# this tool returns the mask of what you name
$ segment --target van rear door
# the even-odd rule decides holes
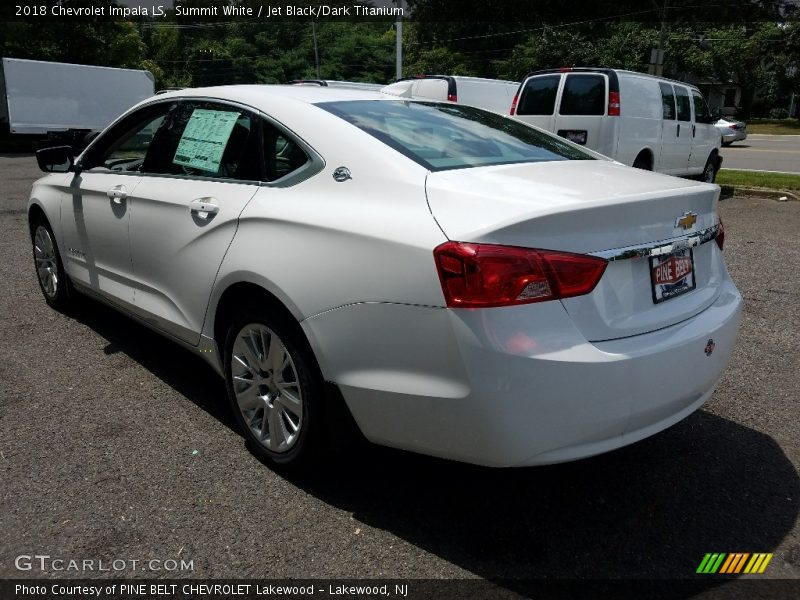
[[[607,118],[608,84],[608,76],[603,73],[582,72],[566,74],[560,98],[559,108],[555,121],[555,132],[560,136],[609,156],[613,157],[616,150],[616,138],[614,130],[617,117]]]
[[[516,106],[512,113],[521,121],[549,131],[554,132],[556,99],[560,88],[562,78],[562,74],[546,74],[533,76],[524,81]]]
[[[692,126],[692,145],[689,163],[690,172],[701,173],[711,153],[719,144],[719,133],[711,122],[710,115],[705,100],[698,90],[692,89],[691,93],[693,102],[694,118]]]

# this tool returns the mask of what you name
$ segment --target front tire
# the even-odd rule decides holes
[[[51,227],[42,217],[32,222],[31,231],[34,263],[38,282],[44,298],[48,305],[57,310],[62,311],[68,307],[73,294],[61,260],[60,254]]]
[[[323,388],[321,375],[310,351],[297,330],[264,310],[250,308],[242,311],[229,326],[225,346],[225,377],[229,400],[236,419],[255,455],[274,466],[284,470],[299,470],[318,460],[323,434]]]
[[[715,154],[712,154],[708,159],[704,168],[703,172],[701,176],[701,181],[708,183],[714,183],[716,178],[717,170],[717,158]]]

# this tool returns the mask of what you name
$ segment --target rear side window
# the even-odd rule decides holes
[[[179,102],[168,113],[162,126],[155,135],[145,158],[142,171],[147,173],[200,176],[253,181],[261,179],[259,132],[260,122],[248,113],[236,107],[208,102]]]
[[[264,123],[264,151],[266,166],[266,180],[270,182],[278,180],[302,167],[309,162],[309,158],[305,151],[295,142],[271,124]]]
[[[691,121],[691,106],[688,91],[685,87],[679,86],[673,86],[675,90],[677,105],[677,110],[678,120],[687,122]]]
[[[676,116],[676,111],[675,100],[672,87],[671,85],[664,83],[659,84],[661,92],[663,111],[663,119],[668,120],[675,120]]]
[[[520,97],[516,111],[517,115],[552,115],[554,111],[556,94],[560,80],[560,75],[537,77],[532,78],[527,81]]]
[[[368,100],[364,101],[345,101],[321,103],[317,105],[376,138],[390,147],[432,171],[492,165],[565,160],[592,160],[593,156],[556,137],[500,115],[465,105],[422,102]]]
[[[605,115],[606,90],[605,77],[601,75],[583,74],[571,74],[567,76],[561,101],[560,115]]]

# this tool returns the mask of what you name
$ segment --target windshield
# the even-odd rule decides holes
[[[428,102],[365,100],[318,103],[318,106],[345,120],[432,171],[470,167],[518,163],[569,160],[594,160],[593,156],[558,138],[506,117],[469,106]]]

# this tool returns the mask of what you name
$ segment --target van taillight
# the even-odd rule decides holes
[[[620,96],[619,92],[613,91],[609,92],[608,105],[608,116],[620,116]]]
[[[514,116],[516,112],[518,100],[519,98],[519,92],[518,90],[514,97],[511,106],[509,115]]]
[[[457,95],[455,94],[448,94],[447,96],[447,100],[451,102],[457,102]]]
[[[605,259],[587,255],[556,251],[487,244],[464,243],[451,241],[440,245],[433,252],[447,306],[451,308],[482,308],[518,305],[578,296],[590,293],[598,283],[608,264]]]

